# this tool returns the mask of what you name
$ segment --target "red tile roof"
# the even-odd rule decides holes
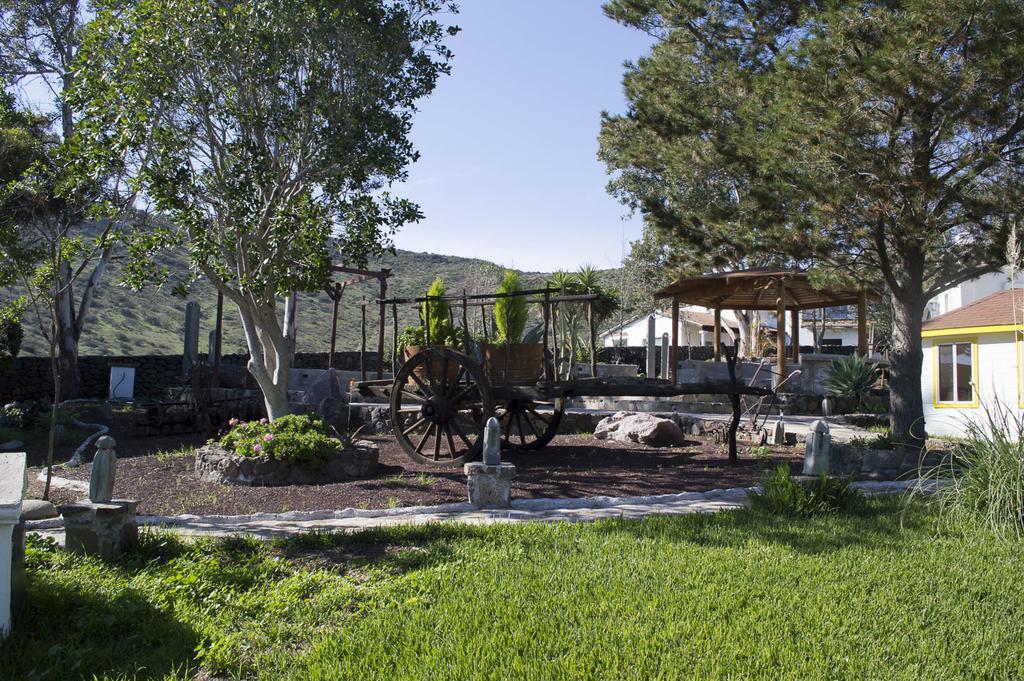
[[[927,321],[923,325],[923,331],[932,331],[987,326],[999,326],[1019,324],[1024,320],[1024,290],[1012,289],[996,292],[974,302]]]

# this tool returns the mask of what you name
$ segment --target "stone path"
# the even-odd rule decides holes
[[[313,531],[348,532],[398,525],[418,525],[440,522],[457,522],[478,525],[498,523],[547,522],[587,522],[610,518],[635,519],[653,515],[676,515],[737,509],[747,505],[748,487],[641,497],[599,497],[576,499],[514,499],[511,510],[480,510],[467,503],[447,504],[438,506],[375,510],[349,509],[337,511],[301,512],[236,516],[139,516],[139,525],[161,527],[191,536],[223,536],[243,534],[263,538],[292,535]],[[868,481],[853,483],[867,494],[902,494],[919,484],[916,480],[903,481]],[[61,519],[26,522],[26,529],[62,539]]]

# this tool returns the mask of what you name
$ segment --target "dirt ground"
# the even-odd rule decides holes
[[[380,462],[375,478],[319,486],[241,487],[202,482],[194,477],[192,448],[202,439],[197,435],[146,437],[131,432],[130,423],[115,417],[114,435],[119,457],[115,490],[116,497],[138,499],[141,514],[236,514],[353,508],[384,508],[466,501],[466,483],[461,468],[437,469],[411,462],[392,438],[376,438],[380,448]],[[513,484],[513,498],[649,495],[754,485],[766,469],[785,463],[796,468],[802,460],[802,452],[794,447],[762,451],[759,457],[741,449],[741,462],[735,466],[727,464],[725,446],[714,443],[711,438],[695,437],[683,448],[659,449],[598,441],[587,435],[561,435],[542,452],[509,451],[504,458],[517,466],[517,477]],[[88,481],[90,465],[70,469],[57,469],[56,476]],[[79,495],[65,490],[53,490],[54,501],[63,502]],[[32,470],[30,496],[39,496],[43,489]]]

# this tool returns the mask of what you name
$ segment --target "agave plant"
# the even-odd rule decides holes
[[[879,372],[876,366],[870,363],[859,355],[854,355],[832,362],[828,376],[823,382],[823,387],[829,396],[852,398],[856,399],[859,407],[866,405],[871,391],[879,377]]]

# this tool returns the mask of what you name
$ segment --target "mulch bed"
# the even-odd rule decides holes
[[[187,453],[154,454],[152,448],[157,438],[144,445],[145,438],[118,440],[118,463],[115,496],[139,500],[139,513],[155,515],[185,514],[239,514],[355,508],[382,508],[466,501],[467,487],[461,468],[437,469],[411,462],[392,438],[378,438],[380,461],[376,478],[318,486],[293,486],[270,488],[228,486],[198,481],[193,474],[194,457]],[[769,457],[757,458],[741,452],[741,464],[732,467],[726,460],[725,447],[701,436],[684,448],[658,449],[595,440],[590,435],[562,435],[541,452],[507,452],[505,460],[517,466],[517,477],[513,484],[513,498],[523,498],[651,495],[756,485],[763,471],[784,462],[796,470],[802,461],[802,449],[794,447],[774,449]],[[71,470],[58,469],[57,476],[88,480],[90,465]],[[196,439],[178,437],[177,444],[161,443],[167,449],[175,449]],[[33,482],[31,492],[41,492],[41,484]],[[62,491],[55,494],[59,501],[70,495]]]

